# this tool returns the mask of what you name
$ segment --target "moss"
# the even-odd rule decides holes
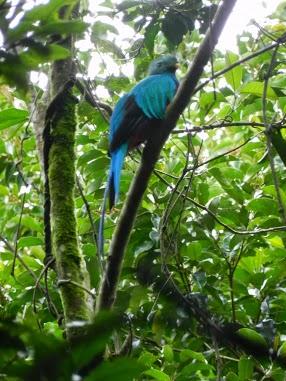
[[[51,219],[54,254],[56,258],[57,270],[59,280],[71,280],[81,285],[85,285],[87,275],[83,261],[84,261],[78,247],[76,221],[74,211],[75,162],[74,146],[75,142],[75,131],[76,127],[75,116],[75,98],[67,91],[64,100],[61,100],[61,109],[57,113],[56,118],[52,119],[51,133],[52,143],[49,154],[49,174],[51,205]],[[61,295],[66,322],[77,320],[84,320],[88,321],[91,319],[87,293],[82,289],[70,283],[66,282],[60,288]]]

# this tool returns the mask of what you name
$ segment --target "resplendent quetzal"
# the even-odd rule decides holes
[[[120,177],[124,159],[128,151],[149,139],[152,139],[152,131],[160,126],[161,122],[165,115],[167,107],[173,98],[175,94],[179,84],[175,74],[178,65],[176,57],[172,55],[165,55],[155,60],[150,64],[148,76],[137,84],[131,91],[120,98],[113,111],[110,122],[109,151],[111,160],[109,176],[105,192],[102,212],[99,230],[99,252],[101,257],[103,250],[103,228],[107,194],[109,197],[110,210],[118,200],[120,185]]]
[[[154,61],[150,64],[149,71],[149,75],[138,83],[131,91],[120,98],[113,111],[110,122],[110,140],[109,150],[111,158],[110,172],[107,186],[108,186],[110,209],[118,200],[120,185],[120,177],[124,159],[128,151],[142,143],[148,139],[152,139],[152,132],[156,127],[160,126],[160,122],[165,116],[167,106],[173,98],[175,94],[179,84],[175,74],[177,67],[177,60],[175,56],[171,55],[165,55]]]

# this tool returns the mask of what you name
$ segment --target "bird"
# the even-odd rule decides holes
[[[172,55],[164,55],[151,63],[149,67],[149,75],[138,83],[131,91],[120,98],[113,111],[110,122],[109,149],[111,160],[109,179],[108,183],[109,189],[109,204],[110,210],[117,203],[119,196],[121,170],[127,152],[152,137],[152,130],[158,126],[165,115],[167,107],[173,98],[177,90],[179,83],[176,77],[175,73],[178,66],[177,58]]]
[[[108,179],[104,197],[99,233],[99,247],[103,247],[103,227],[107,196],[109,196],[109,205],[110,211],[117,202],[119,198],[120,182],[121,173],[125,157],[129,151],[148,140],[152,138],[152,131],[160,126],[163,119],[164,119],[167,107],[174,97],[179,85],[179,82],[176,77],[176,71],[178,67],[178,62],[176,56],[172,55],[164,55],[151,62],[148,72],[148,76],[135,85],[130,91],[121,97],[114,108],[110,121],[109,142],[109,153],[111,160]]]

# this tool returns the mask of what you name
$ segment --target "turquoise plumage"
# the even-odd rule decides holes
[[[108,185],[109,191],[110,208],[118,201],[120,181],[120,176],[124,159],[128,150],[133,148],[148,139],[152,137],[152,129],[159,125],[161,120],[164,118],[167,106],[173,98],[177,90],[178,84],[175,74],[177,66],[177,58],[171,55],[167,55],[160,58],[152,62],[149,69],[149,76],[138,83],[129,93],[124,95],[119,101],[115,107],[110,122],[110,144],[111,166]]]
[[[152,131],[160,126],[161,122],[165,115],[167,106],[173,98],[177,90],[179,84],[175,74],[177,67],[177,60],[175,56],[171,55],[167,55],[161,57],[150,64],[149,71],[149,76],[138,83],[131,91],[120,98],[113,111],[110,122],[109,151],[111,158],[110,171],[104,198],[99,235],[99,251],[102,252],[103,244],[103,225],[107,195],[109,195],[109,205],[111,209],[118,200],[120,187],[120,177],[124,159],[128,151],[143,142],[152,138]]]

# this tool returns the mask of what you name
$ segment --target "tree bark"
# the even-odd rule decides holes
[[[71,57],[64,60],[54,62],[52,66],[51,85],[52,101],[48,108],[46,118],[46,126],[49,130],[48,173],[51,208],[51,223],[53,254],[55,258],[59,289],[62,302],[67,334],[67,338],[71,340],[82,333],[83,328],[70,324],[76,321],[86,322],[91,321],[93,312],[93,304],[89,294],[89,278],[84,259],[79,249],[77,237],[77,227],[74,209],[75,163],[75,155],[76,105],[76,99],[72,94],[72,85],[66,85],[72,83],[75,73],[72,56],[73,48],[73,40],[70,36],[62,45],[71,51]]]

